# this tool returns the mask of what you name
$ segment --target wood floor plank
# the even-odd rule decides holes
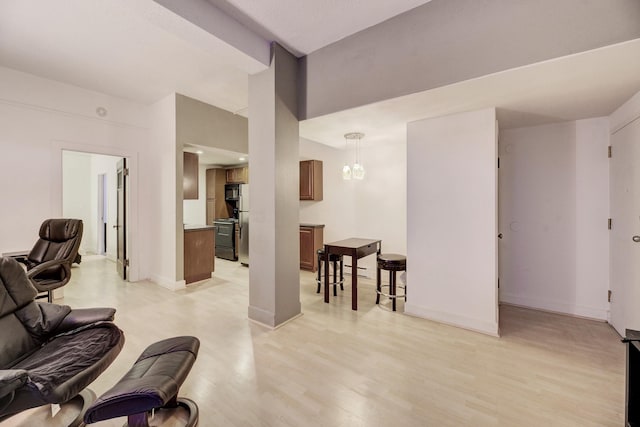
[[[124,349],[112,366],[90,387],[99,395],[116,382],[128,369],[143,349],[154,341],[181,334],[199,336],[201,343],[200,356],[180,392],[199,403],[202,427],[215,426],[367,426],[622,426],[624,409],[625,348],[615,331],[605,323],[508,306],[500,308],[501,339],[404,315],[401,300],[397,312],[392,312],[387,301],[376,307],[373,281],[362,279],[357,312],[351,310],[351,291],[342,291],[326,305],[316,289],[314,273],[301,271],[301,300],[304,315],[279,329],[269,330],[248,320],[248,269],[236,263],[216,260],[216,278],[190,285],[184,290],[172,292],[147,282],[129,283],[118,280],[114,264],[101,258],[85,256],[81,265],[73,269],[71,282],[65,289],[64,303],[77,307],[108,306],[117,307],[116,323],[127,335]],[[122,425],[122,420],[95,425]]]

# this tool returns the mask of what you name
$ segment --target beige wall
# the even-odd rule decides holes
[[[176,137],[177,143],[181,147],[185,144],[197,145],[217,148],[240,153],[248,153],[248,122],[247,118],[213,106],[177,93],[176,98]]]

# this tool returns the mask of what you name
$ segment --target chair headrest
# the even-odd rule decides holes
[[[40,238],[46,240],[56,242],[63,242],[72,239],[82,232],[82,220],[78,219],[47,219],[41,225],[39,233]]]
[[[0,318],[23,307],[35,299],[37,293],[36,289],[28,278],[24,269],[15,259],[3,256],[0,260]]]

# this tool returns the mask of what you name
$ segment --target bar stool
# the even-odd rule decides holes
[[[332,264],[333,270],[333,282],[330,282],[329,285],[333,285],[334,296],[337,296],[337,285],[340,285],[341,290],[344,290],[343,283],[344,283],[343,266],[343,256],[338,254],[331,254],[329,260]],[[323,280],[322,271],[323,273],[323,263],[326,259],[325,252],[323,248],[317,250],[317,261],[318,265],[317,278],[316,280],[317,284],[317,293],[320,293]],[[337,275],[337,269],[338,263],[339,262],[340,275],[340,279],[338,282]]]
[[[406,302],[406,285],[396,285],[396,273],[399,271],[406,271],[406,257],[403,255],[389,253],[387,254],[379,254],[377,257],[377,291],[376,304],[379,304],[380,299],[380,295],[386,296],[392,300],[393,311],[396,311],[396,300],[398,297],[403,298]],[[381,280],[381,270],[385,270],[389,271],[389,285],[382,285]],[[397,288],[403,289],[405,291],[401,294],[397,294]],[[384,293],[381,288],[389,288],[389,293]]]

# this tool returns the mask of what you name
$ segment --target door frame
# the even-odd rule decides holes
[[[129,277],[127,251],[127,212],[128,178],[127,157],[119,159],[116,165],[116,223],[114,226],[116,229],[116,264],[118,273],[121,279],[125,280]]]
[[[637,280],[638,275],[637,270],[631,272],[632,277],[623,277],[629,280],[617,284],[614,279],[624,275],[620,269],[616,269],[619,265],[615,260],[614,254],[633,252],[628,257],[632,259],[629,264],[633,264],[633,258],[637,258],[637,251],[635,247],[638,243],[630,243],[631,237],[640,232],[637,224],[624,231],[630,233],[622,236],[619,235],[623,215],[619,210],[613,211],[620,206],[613,203],[614,194],[613,187],[620,182],[614,182],[614,175],[618,176],[621,172],[615,167],[620,166],[618,162],[621,156],[617,154],[620,144],[614,145],[618,133],[633,126],[640,126],[640,115],[636,114],[633,118],[610,132],[611,159],[609,172],[610,198],[610,216],[612,224],[609,236],[609,254],[610,258],[609,275],[609,282],[610,302],[607,322],[624,338],[626,329],[639,329],[640,319],[633,306],[633,302],[637,300],[640,290]],[[635,150],[631,148],[633,154],[637,157],[639,141],[631,135],[623,142],[627,144],[635,144]],[[635,218],[638,212],[627,214],[627,216]],[[626,248],[619,247],[622,241]],[[636,180],[632,180],[632,186],[636,184]],[[637,199],[634,199],[637,205]],[[637,171],[637,167],[633,170]]]
[[[106,255],[107,251],[107,237],[106,226],[107,222],[106,220],[108,205],[106,199],[107,189],[107,177],[106,173],[99,173],[97,180],[98,187],[97,190],[98,195],[97,206],[97,214],[98,212],[97,224],[98,238],[96,252],[100,255]]]
[[[126,158],[129,171],[129,184],[127,198],[127,209],[126,218],[127,222],[126,239],[126,251],[130,263],[128,269],[128,280],[134,282],[140,280],[140,272],[139,268],[140,262],[139,243],[137,238],[139,234],[138,225],[139,211],[138,198],[138,184],[139,180],[138,171],[138,152],[119,147],[102,146],[61,140],[51,140],[51,169],[52,183],[50,194],[51,213],[55,216],[62,216],[62,207],[63,203],[62,184],[63,175],[62,164],[62,157],[63,151],[72,151]]]

